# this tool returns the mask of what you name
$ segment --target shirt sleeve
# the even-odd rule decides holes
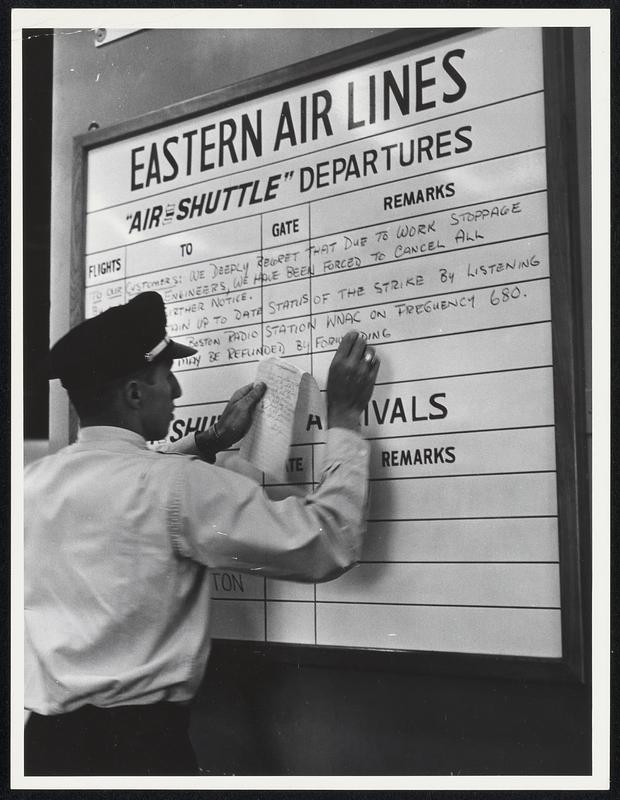
[[[301,581],[318,582],[331,579],[353,566],[360,558],[367,506],[369,446],[356,432],[338,428],[328,429],[322,473],[318,487],[305,497],[291,496],[281,500],[270,500],[261,485],[242,475],[190,458],[180,460],[171,519],[173,542],[178,553],[214,568],[227,569],[270,577]]]
[[[191,433],[173,442],[168,442],[160,444],[156,448],[157,452],[165,454],[178,454],[195,456],[200,458],[201,454],[195,442],[195,433]]]

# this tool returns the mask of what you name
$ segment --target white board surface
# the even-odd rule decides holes
[[[363,418],[362,432],[371,442],[371,505],[362,563],[342,578],[324,585],[299,585],[228,573],[212,573],[213,633],[222,638],[374,649],[418,650],[560,658],[561,640],[546,164],[541,30],[518,28],[480,31],[419,48],[91,149],[87,162],[85,308],[87,317],[152,288],[166,301],[169,334],[199,350],[177,370],[183,391],[170,439],[212,424],[235,389],[253,379],[260,358],[276,354],[313,373],[324,390],[328,365],[342,335],[352,327],[363,331],[382,359],[376,391]],[[271,496],[308,492],[319,481],[325,419],[295,431],[284,485],[266,487]]]

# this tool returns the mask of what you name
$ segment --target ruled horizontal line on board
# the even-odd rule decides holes
[[[500,472],[463,473],[447,474],[419,475],[396,476],[386,477],[374,477],[368,478],[370,482],[404,481],[411,480],[443,479],[452,478],[480,478],[519,475],[556,474],[556,469],[546,469],[544,470],[523,470]]]
[[[375,344],[394,344],[448,337],[492,331],[519,328],[546,323],[550,323],[551,319],[545,319],[507,325],[461,331],[443,333],[417,337],[412,337],[404,339],[395,339],[388,342],[381,342]],[[258,363],[262,357],[261,355],[259,358],[255,358],[201,367],[191,367],[186,369],[180,368],[175,369],[175,373],[182,373],[191,371],[196,372],[208,369],[220,368],[236,366],[247,364]],[[310,352],[303,353],[286,354],[280,357],[284,359],[291,358],[296,358],[310,355]],[[313,356],[336,352],[336,348],[325,348],[327,349],[312,352]]]
[[[511,426],[490,428],[458,430],[434,432],[430,433],[419,433],[395,435],[384,436],[364,437],[367,441],[376,441],[407,438],[413,438],[429,436],[449,436],[510,431],[535,430],[544,429],[552,429],[556,427],[554,423],[517,426]]]
[[[449,517],[417,518],[404,518],[372,519],[368,518],[365,522],[374,523],[411,522],[431,522],[436,521],[440,522],[453,521],[469,521],[502,520],[527,519],[535,520],[540,519],[558,519],[558,514],[538,514],[536,515],[521,515],[499,516],[479,516]]]
[[[369,477],[369,482],[407,481],[414,480],[443,479],[466,478],[479,478],[522,475],[555,474],[556,469],[550,469],[546,470],[524,470],[500,472],[478,473],[466,473],[419,475],[412,475],[381,477]],[[276,488],[294,486],[298,487],[311,485],[314,482],[308,481],[300,481],[298,482],[264,483],[265,488]]]
[[[377,381],[374,386],[401,385],[402,384],[440,380],[454,378],[459,378],[483,375],[488,375],[543,369],[549,369],[553,368],[553,364],[545,364],[541,365],[534,365],[530,366],[478,371],[469,373],[462,373],[446,375],[438,375],[420,378],[403,379],[383,382]],[[325,392],[325,389],[321,389],[320,392]],[[390,344],[388,342],[381,344]]]
[[[366,520],[374,524],[385,524],[405,522],[452,521],[483,521],[487,520],[500,521],[504,520],[508,521],[516,519],[539,520],[555,519],[558,515],[529,515],[525,516],[475,517],[446,518],[448,517],[424,519],[402,519],[404,518],[381,520]],[[495,530],[493,535],[513,536],[508,530],[504,531],[499,531]],[[467,537],[467,532],[463,531],[460,535]]]
[[[449,436],[468,435],[482,433],[487,433],[517,431],[529,430],[554,429],[556,424],[551,423],[549,424],[515,426],[492,428],[429,432],[423,433],[406,433],[384,436],[363,436],[364,440],[369,441],[387,441],[403,439],[424,438],[434,438],[438,436]],[[290,447],[297,447],[319,445],[325,445],[325,440],[309,442],[295,442],[291,443]]]
[[[304,281],[320,279],[324,277],[362,270],[373,267],[406,262],[412,260],[457,252],[465,252],[471,249],[494,246],[523,240],[543,237],[548,235],[548,231],[502,240],[489,241],[479,244],[471,244],[465,247],[438,250],[404,258],[387,260],[365,264],[342,271],[315,273],[310,276],[286,279],[269,283],[260,282],[256,285],[207,294],[182,300],[169,301],[169,304],[200,300],[268,287],[286,285]],[[486,205],[544,193],[548,189],[540,189],[515,195],[464,204],[390,220],[384,223],[376,223],[334,232],[317,237],[313,241],[374,227],[380,224],[393,224],[406,220],[411,220],[456,211],[474,206]],[[217,261],[241,258],[272,249],[280,249],[284,246],[280,244],[269,248],[259,248],[197,261],[180,263],[170,266],[86,285],[86,289],[96,288],[121,281],[127,281],[183,268],[187,268]],[[304,240],[286,243],[286,247],[308,242],[307,236]],[[97,252],[108,252],[116,247]],[[310,269],[314,269],[314,265],[309,263]],[[216,275],[209,280],[216,280]],[[92,253],[85,257],[98,254]]]
[[[423,173],[397,178],[368,186],[355,188],[333,194],[314,200],[307,200],[270,210],[269,213],[276,212],[284,212],[289,209],[351,194],[356,192],[379,189],[384,186],[394,185],[406,180],[419,179],[439,173],[477,165],[540,151],[546,149],[546,144],[536,147],[497,156],[490,157],[457,165],[451,168],[443,167]],[[266,212],[260,212],[255,214],[251,214],[211,223],[197,225],[191,228],[186,228],[179,232],[185,234],[215,225],[230,224],[250,219],[254,217],[261,217]],[[146,242],[150,242],[169,237],[171,233],[165,233],[135,242],[125,242],[97,251],[92,251],[86,255],[94,255],[122,247],[131,247]],[[468,205],[479,205],[489,201],[480,201]],[[315,238],[321,238],[334,234],[330,233]],[[546,187],[536,191],[547,191]],[[441,213],[437,212],[426,212],[426,214]],[[381,223],[377,222],[370,225],[377,225]]]
[[[462,608],[483,609],[529,610],[536,611],[561,611],[560,606],[525,606],[503,605],[477,604],[433,603],[414,603],[379,601],[328,600],[269,598],[249,598],[236,595],[232,597],[218,596],[210,596],[211,600],[228,602],[297,603],[323,605],[383,606],[438,608],[451,608],[458,609]]]
[[[431,118],[403,125],[384,131],[371,133],[366,136],[319,148],[299,155],[295,155],[231,172],[224,174],[221,178],[232,178],[248,172],[254,172],[258,169],[272,167],[292,161],[313,157],[320,153],[335,150],[341,147],[358,143],[392,134],[422,125],[430,124],[454,117],[534,96],[543,93],[545,89],[541,89],[530,92],[476,106]],[[138,200],[143,201],[167,195],[172,191],[179,191],[199,186],[209,180],[207,176],[200,180],[177,186],[174,190],[160,191],[150,194],[142,195]],[[92,214],[126,205],[128,201],[90,210],[86,214]]]
[[[444,380],[448,379],[480,376],[542,369],[550,369],[554,367],[551,363],[547,365],[533,365],[531,366],[479,371],[477,372],[432,376],[420,378],[403,379],[383,382],[377,381],[374,386],[387,386],[404,385],[410,383]],[[228,402],[229,398],[221,400],[215,400],[185,404],[179,404],[175,406],[177,409],[219,404],[224,404]],[[499,429],[483,429],[486,430],[509,430],[512,428],[501,428]],[[326,388],[319,388],[320,393],[326,393]],[[520,426],[523,427],[548,427],[546,426]],[[307,444],[302,442],[297,444]],[[305,357],[310,354],[304,354]]]
[[[472,561],[454,560],[402,560],[361,560],[357,562],[357,566],[362,565],[410,565],[414,564],[447,565],[466,565],[470,566],[485,565],[555,565],[559,564],[559,560],[546,560],[542,561],[538,560],[487,560],[483,561],[479,560]]]

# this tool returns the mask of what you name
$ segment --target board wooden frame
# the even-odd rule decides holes
[[[585,430],[583,323],[581,306],[576,133],[572,29],[543,29],[543,47],[551,290],[553,372],[554,380],[562,641],[562,659],[415,651],[399,651],[229,640],[217,640],[216,648],[230,658],[271,658],[298,664],[469,675],[491,675],[525,679],[543,679],[587,682],[591,679],[590,654],[591,575],[589,495]],[[87,156],[91,149],[223,108],[382,58],[472,32],[471,28],[397,30],[158,110],[124,122],[78,136],[74,139],[73,174],[73,225],[70,291],[70,326],[83,321],[85,288],[84,271]],[[78,424],[74,413],[70,412],[69,435],[75,439]]]

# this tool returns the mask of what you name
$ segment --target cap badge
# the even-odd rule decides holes
[[[166,335],[155,347],[145,354],[145,359],[150,362],[158,355],[162,352],[169,343],[171,339]]]

